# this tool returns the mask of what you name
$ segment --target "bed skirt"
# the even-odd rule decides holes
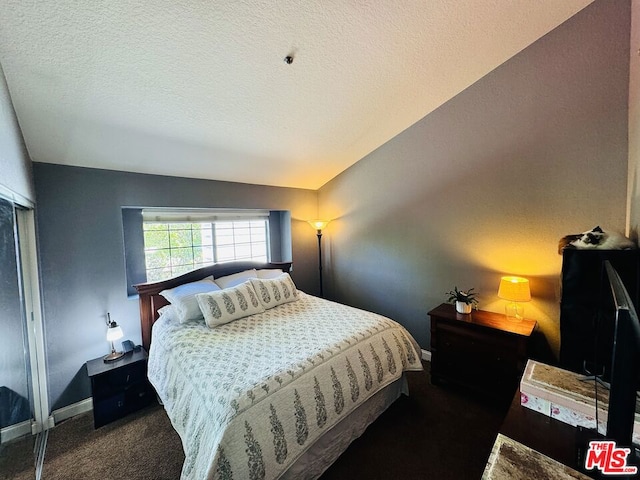
[[[408,395],[408,386],[405,372],[400,378],[375,394],[348,416],[318,439],[279,479],[284,480],[313,480],[318,478],[329,468],[354,440],[361,436],[369,425],[375,421],[381,414],[403,394]]]

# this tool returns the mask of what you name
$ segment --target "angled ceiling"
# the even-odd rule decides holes
[[[33,161],[169,175],[316,189],[588,5],[593,0],[429,0],[302,0],[146,0],[142,1],[4,0],[0,20],[0,58],[29,153]],[[288,54],[294,57],[290,65],[283,60]]]

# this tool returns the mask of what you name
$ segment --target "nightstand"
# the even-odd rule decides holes
[[[147,378],[147,352],[141,348],[139,350],[128,353],[119,360],[108,363],[103,362],[103,356],[87,362],[87,371],[91,381],[94,423],[94,427],[97,428],[125,416],[150,404],[155,401],[155,392]]]
[[[526,319],[515,321],[507,319],[506,315],[476,309],[469,314],[457,314],[454,305],[442,304],[429,312],[431,320],[431,379],[433,384],[446,383],[453,384],[474,390],[482,394],[507,401],[513,397],[528,357],[528,342],[536,326],[536,321]]]

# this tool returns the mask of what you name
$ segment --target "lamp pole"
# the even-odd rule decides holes
[[[318,244],[319,272],[319,277],[320,295],[323,299],[323,291],[322,268],[322,250],[321,245],[322,231],[323,230],[319,229],[317,231]]]
[[[330,221],[324,220],[309,220],[308,223],[315,229],[316,229],[318,241],[318,250],[319,272],[319,279],[320,287],[319,289],[320,293],[320,297],[324,298],[323,297],[323,291],[322,268],[322,245],[321,247],[322,230],[327,226]]]

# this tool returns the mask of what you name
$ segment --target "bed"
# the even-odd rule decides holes
[[[385,317],[322,299],[297,290],[289,275],[291,264],[235,262],[206,267],[167,281],[135,285],[139,295],[143,345],[149,352],[148,376],[165,408],[174,428],[181,438],[185,456],[181,479],[317,479],[368,426],[402,394],[408,394],[405,372],[422,370],[418,344],[402,326]],[[259,278],[252,274],[250,279],[215,292],[197,295],[205,319],[182,322],[177,319],[174,306],[160,293],[214,279],[224,286],[225,279],[250,272],[259,272]],[[254,294],[266,307],[259,311],[210,328],[218,304],[210,299],[234,299],[245,291],[250,313]],[[266,297],[275,303],[274,307],[264,301]]]

